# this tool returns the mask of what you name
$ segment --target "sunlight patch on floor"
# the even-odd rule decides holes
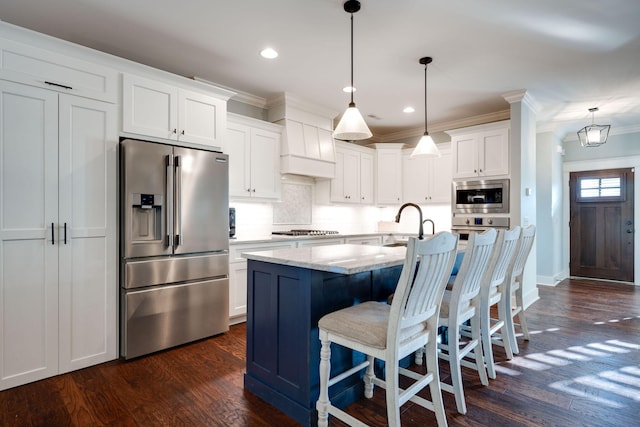
[[[594,357],[603,357],[608,356],[608,353],[603,352],[590,349],[579,346],[572,346],[574,347],[570,347],[567,349],[576,352],[585,354]]]
[[[629,398],[636,401],[640,401],[640,390],[623,386],[598,377],[603,374],[601,373],[597,375],[590,375],[576,378],[574,382],[585,385],[605,391],[616,394],[623,397]]]
[[[550,387],[568,395],[574,396],[583,399],[608,406],[612,408],[622,408],[625,406],[619,402],[603,398],[586,391],[583,387],[577,388],[573,380],[566,380],[549,384]]]
[[[615,371],[605,371],[599,375],[609,380],[628,385],[638,388],[640,393],[640,378]]]
[[[591,358],[586,356],[582,354],[577,354],[577,353],[559,349],[557,350],[551,350],[547,352],[547,353],[557,357],[561,357],[575,361],[587,361],[592,360]]]
[[[552,355],[541,353],[532,353],[534,354],[529,354],[524,357],[544,363],[555,366],[566,366],[571,364],[572,362],[569,360],[552,356]]]
[[[619,340],[609,340],[605,343],[623,347],[635,350],[640,350],[640,344],[636,344],[624,342]]]
[[[539,371],[550,369],[553,366],[544,363],[540,363],[533,360],[522,357],[516,357],[510,361],[511,364],[522,367],[528,369]]]
[[[615,401],[601,396],[602,393],[611,393],[632,400],[635,406],[640,400],[640,366],[628,366],[615,370],[607,370],[594,375],[586,375],[567,380],[550,383],[550,387],[563,393],[613,408],[620,408],[628,406],[625,402]],[[563,366],[575,363],[592,361],[595,357],[605,359],[612,354],[624,354],[640,350],[640,345],[617,339],[603,342],[590,343],[584,346],[573,346],[566,349],[551,350],[545,353],[537,353],[529,354],[525,358],[519,357],[510,362],[517,365],[537,370],[543,370],[539,365],[545,364],[556,366]],[[535,359],[537,365],[530,366],[523,362],[524,358]]]
[[[629,353],[630,350],[603,344],[601,343],[590,343],[592,344],[587,344],[588,347],[597,349],[609,352],[614,353],[620,354]]]
[[[505,365],[496,364],[495,367],[496,372],[500,374],[503,374],[511,376],[517,376],[522,375],[522,373],[516,370],[511,369],[504,366]]]

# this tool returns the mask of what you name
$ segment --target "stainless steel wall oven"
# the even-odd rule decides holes
[[[495,180],[462,181],[454,182],[452,198],[452,210],[453,214],[509,214],[509,179]]]

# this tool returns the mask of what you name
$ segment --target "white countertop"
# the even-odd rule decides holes
[[[388,247],[368,245],[347,244],[319,246],[243,253],[243,257],[248,259],[290,266],[299,267],[342,274],[351,274],[395,266],[403,264],[406,253],[406,247]]]
[[[417,236],[417,234],[405,233],[373,232],[375,233],[359,233],[341,234],[319,235],[285,236],[287,235],[266,235],[250,237],[234,238],[229,239],[229,244],[232,245],[250,243],[266,243],[278,241],[290,241],[318,239],[327,239],[346,238],[357,237],[394,236],[400,239],[406,240],[408,236]]]

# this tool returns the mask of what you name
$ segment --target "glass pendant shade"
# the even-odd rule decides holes
[[[353,81],[353,28],[353,14],[360,10],[360,2],[356,0],[347,0],[344,4],[344,10],[351,15],[350,17],[351,25],[350,23],[351,36],[350,40],[351,44],[351,80],[350,89],[351,99],[348,107],[341,118],[333,133],[333,138],[348,141],[364,140],[372,137],[372,134],[359,110],[357,108],[353,99],[353,95],[355,91],[355,87]]]
[[[421,138],[411,154],[410,157],[422,156],[437,157],[441,157],[441,154],[431,136],[426,132]]]
[[[592,124],[584,127],[577,132],[580,142],[583,147],[593,147],[603,145],[607,140],[610,128],[610,125],[598,125],[593,123],[594,112],[599,110],[596,108],[590,108],[589,110],[592,114]]]
[[[340,120],[334,131],[333,136],[336,139],[349,141],[354,140],[361,140],[371,138],[372,134],[365,122],[360,112],[354,103],[351,103]]]
[[[425,65],[424,72],[424,100],[425,108],[424,106],[425,116],[425,132],[414,149],[410,156],[411,157],[423,156],[428,157],[440,157],[441,155],[434,141],[428,132],[427,127],[427,65],[432,62],[432,57],[424,57],[419,60],[419,63]]]
[[[607,142],[608,134],[610,129],[610,125],[597,125],[593,124],[593,125],[586,126],[579,131],[578,130],[578,135],[580,142],[583,147],[592,147],[602,145]]]

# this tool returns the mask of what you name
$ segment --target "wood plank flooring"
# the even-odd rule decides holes
[[[640,289],[627,285],[590,281],[565,280],[556,287],[539,287],[540,299],[525,311],[532,332],[531,341],[525,342],[519,337],[520,355],[508,362],[500,348],[496,349],[496,359],[499,364],[498,378],[485,387],[481,385],[475,372],[463,368],[468,414],[456,414],[453,396],[444,392],[449,426],[640,426]],[[0,426],[296,426],[294,421],[243,389],[245,350],[245,326],[232,326],[229,333],[131,361],[119,360],[0,392]],[[377,390],[372,400],[362,399],[347,409],[373,426],[386,426],[384,391]],[[403,408],[402,426],[436,426],[434,414],[408,402]],[[329,426],[343,426],[341,422],[331,418]],[[443,379],[448,377],[446,365],[441,362]]]

